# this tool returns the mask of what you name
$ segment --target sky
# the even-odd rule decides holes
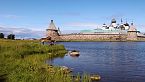
[[[2,32],[6,34],[6,35],[12,33],[16,34],[17,38],[36,38],[45,37],[45,31],[48,27],[50,20],[54,20],[55,25],[60,28],[60,30],[67,33],[68,32],[76,32],[80,30],[90,29],[94,29],[100,27],[103,23],[110,24],[112,18],[115,18],[119,24],[122,17],[124,23],[127,21],[129,23],[133,22],[137,29],[142,32],[145,32],[145,0],[0,0],[0,32]]]

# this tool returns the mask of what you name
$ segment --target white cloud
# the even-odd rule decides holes
[[[145,32],[145,25],[143,24],[139,24],[135,25],[138,31]]]
[[[32,29],[24,28],[13,27],[9,27],[5,26],[5,27],[0,25],[0,34],[1,32],[5,34],[6,37],[7,35],[12,33],[16,35],[16,38],[29,38],[27,37],[32,38],[40,38],[45,36],[45,31],[43,31],[39,30],[41,31],[37,30],[37,31]]]
[[[142,28],[145,28],[145,25],[143,24],[139,24],[135,26]]]
[[[80,30],[62,30],[61,33],[63,34],[67,34],[76,33],[80,33]]]
[[[81,28],[85,27],[83,28],[87,27],[92,28],[97,28],[101,26],[100,24],[92,23],[83,23],[77,22],[79,23],[70,23],[65,25],[65,26],[70,27],[83,27]]]
[[[5,15],[0,15],[1,19],[2,18],[15,19],[23,17],[21,16],[11,14],[7,14]]]

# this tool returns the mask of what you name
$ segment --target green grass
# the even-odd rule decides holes
[[[44,62],[46,61],[44,60],[55,57],[63,57],[66,52],[66,51],[63,45],[52,45],[54,46],[46,45],[42,45],[38,42],[40,41],[19,40],[4,40],[0,39],[0,80],[1,82],[3,78],[5,82],[74,82],[74,81],[74,80],[71,76],[71,74],[64,74],[63,71],[60,70],[60,67],[55,67],[57,66],[50,68],[50,66]],[[90,82],[90,80],[87,75],[84,75],[83,78],[82,82]],[[79,81],[75,81],[76,82],[80,82]]]

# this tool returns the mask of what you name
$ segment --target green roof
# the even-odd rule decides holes
[[[119,32],[124,31],[125,33],[125,30],[118,30],[120,29],[112,30],[106,30],[99,29],[95,30],[82,30],[81,33],[108,33]]]

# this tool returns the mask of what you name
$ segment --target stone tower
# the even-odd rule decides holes
[[[53,24],[53,20],[51,20],[51,22],[48,28],[47,30],[46,28],[47,33],[47,37],[51,37],[52,40],[58,40],[59,38],[59,34],[57,29],[54,23]]]
[[[137,40],[137,31],[134,25],[133,24],[132,22],[131,25],[127,33],[127,40],[128,40],[132,41]]]

